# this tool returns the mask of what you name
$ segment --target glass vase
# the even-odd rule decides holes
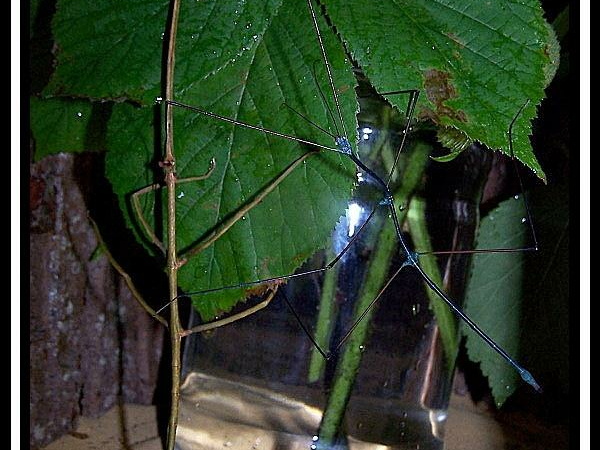
[[[402,243],[380,189],[371,174],[358,171],[357,188],[333,234],[331,247],[317,254],[301,268],[308,272],[322,267],[340,252],[345,252],[332,269],[288,280],[266,308],[226,326],[188,337],[185,343],[181,405],[177,442],[180,449],[397,449],[441,450],[458,344],[457,322],[446,306],[426,287],[420,274],[406,264],[405,247],[417,250],[421,267],[460,304],[469,267],[469,255],[430,255],[431,250],[463,250],[472,246],[477,219],[477,207],[489,161],[485,153],[475,146],[448,164],[433,163],[430,156],[438,150],[428,129],[413,130],[410,144],[404,144],[392,177],[388,176],[404,138],[405,118],[380,99],[365,93],[361,94],[360,135],[360,158],[385,182],[389,181],[402,234]],[[325,359],[312,341],[316,341],[329,359]],[[199,321],[193,314],[190,327]]]

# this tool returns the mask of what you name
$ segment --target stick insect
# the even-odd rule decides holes
[[[213,173],[207,179],[230,177],[236,180],[234,160],[244,158],[244,148],[255,145],[265,146],[276,139],[281,151],[264,159],[251,161],[256,166],[273,164],[273,173],[280,173],[268,181],[248,186],[238,183],[236,195],[244,200],[242,207],[221,211],[219,204],[213,204],[212,209],[216,214],[215,226],[198,239],[184,240],[179,247],[185,247],[185,257],[170,254],[170,270],[176,270],[194,256],[210,258],[210,247],[216,247],[224,241],[224,245],[231,245],[232,240],[224,239],[226,233],[232,233],[232,238],[239,246],[242,242],[238,237],[256,228],[241,225],[255,220],[254,214],[260,207],[268,210],[273,197],[279,197],[285,188],[285,183],[294,176],[305,177],[309,188],[314,188],[314,181],[328,170],[333,174],[353,172],[357,168],[380,195],[372,211],[387,209],[404,262],[400,269],[409,268],[416,271],[427,286],[511,365],[515,368],[524,380],[536,389],[540,389],[533,376],[503,350],[460,310],[423,268],[419,262],[419,255],[410,248],[402,234],[402,226],[394,196],[390,189],[390,181],[397,165],[398,157],[394,158],[390,172],[383,177],[374,171],[359,158],[352,146],[348,131],[348,121],[343,119],[351,116],[356,107],[346,94],[342,100],[340,93],[341,89],[337,76],[339,66],[345,58],[338,47],[337,53],[334,49],[336,44],[331,37],[323,36],[324,23],[311,1],[307,0],[308,16],[317,37],[316,50],[322,66],[308,64],[306,83],[313,81],[313,99],[319,103],[321,111],[316,116],[305,111],[310,108],[302,96],[298,96],[298,103],[290,104],[286,102],[281,103],[284,112],[271,124],[264,124],[259,111],[249,109],[236,111],[245,115],[243,119],[226,112],[212,112],[210,103],[198,102],[205,107],[192,106],[174,99],[173,90],[168,88],[165,101],[168,120],[178,108],[175,124],[182,123],[184,127],[191,127],[199,121],[212,122],[209,131],[216,135],[220,133],[229,134],[229,144],[232,150],[235,138],[243,133],[254,133],[255,138],[248,140],[242,148],[237,148],[226,158],[215,157],[217,168],[224,166],[227,170]],[[180,332],[180,337],[195,331],[206,331],[245,317],[265,306],[273,299],[277,285],[291,279],[332,270],[352,245],[352,241],[338,253],[321,269],[304,270],[291,275],[284,267],[280,267],[278,275],[260,276],[266,273],[273,273],[268,258],[257,258],[252,270],[243,272],[236,282],[227,281],[227,277],[205,269],[205,273],[199,273],[197,269],[190,269],[180,279],[185,284],[192,280],[197,281],[201,276],[218,278],[218,287],[209,287],[200,290],[184,289],[187,296],[198,298],[198,302],[208,304],[207,315],[216,315],[236,302],[242,291],[249,290],[253,293],[266,293],[266,299],[256,307],[227,319],[217,319],[193,329]],[[168,169],[169,205],[174,205],[176,194],[180,204],[187,201],[196,202],[199,197],[210,197],[210,191],[215,185],[196,190],[195,195],[191,195],[183,189],[177,194],[182,184],[175,184],[174,158],[172,153],[163,160],[163,166]],[[419,94],[419,90],[399,90],[384,92],[389,97],[403,94],[409,97],[408,106],[405,111],[407,118],[398,156],[402,150],[413,118]],[[321,348],[320,353],[327,358],[338,350],[375,304],[387,286],[386,283],[344,336],[339,344],[331,352]],[[230,63],[216,68],[213,73],[235,70],[235,60],[248,57],[244,53],[249,47],[243,47],[241,52],[230,59]],[[516,109],[507,127],[509,134],[507,141],[512,155],[512,136],[513,126],[526,104]],[[331,180],[325,181],[325,186],[331,190],[344,191],[346,184],[333,175]],[[242,89],[228,91],[219,97],[233,97],[240,92],[245,95],[250,82],[247,77],[241,80]],[[299,133],[292,132],[298,123],[304,123],[298,128],[306,130],[306,122],[310,125],[311,133],[322,133],[320,139],[314,139],[303,132]],[[312,253],[303,248],[294,257],[296,267]],[[270,49],[263,45],[255,52],[262,51],[273,57],[284,54],[278,49]],[[285,75],[275,74],[279,88],[294,90],[294,85],[284,86]],[[177,170],[184,170],[187,158],[195,158],[182,153],[177,162]],[[296,13],[293,7],[285,3],[278,12],[290,16]],[[209,149],[207,142],[185,142],[182,147],[194,145],[205,150]],[[298,53],[302,55],[307,42],[289,40],[296,43]],[[141,220],[142,226],[149,236],[154,236],[147,231],[152,228],[147,220]],[[181,296],[172,292],[170,306],[176,305]],[[167,252],[173,252],[175,247],[175,237],[171,236]],[[139,205],[139,196],[135,193],[133,200],[136,211],[142,209]],[[504,248],[500,249],[486,249],[486,251],[520,251],[524,249]],[[346,90],[354,83],[347,77],[342,82]],[[211,300],[217,296],[226,298],[225,304]],[[331,215],[340,217],[339,209],[331,207]],[[323,135],[334,143],[324,144],[322,139]],[[167,133],[167,142],[173,138],[173,130]],[[257,24],[246,22],[246,29],[250,29]],[[211,89],[212,80],[208,79],[205,88]],[[263,56],[256,59],[259,64],[267,59]],[[289,216],[292,209],[289,205],[284,205]],[[297,192],[293,198],[298,200],[303,193]],[[159,243],[160,238],[148,237],[155,243]],[[288,62],[294,64],[293,57],[287,56]],[[260,36],[249,31],[249,37]],[[365,227],[371,220],[372,215],[364,223]],[[322,87],[317,79],[326,81]],[[327,99],[328,95],[334,100],[330,104]],[[313,154],[313,149],[319,149],[319,154]],[[174,14],[173,23],[177,22],[177,14]],[[253,80],[255,85],[264,80]],[[174,378],[178,378],[179,372],[174,372]],[[259,97],[250,98],[258,103]],[[322,127],[316,122],[329,124]],[[289,160],[294,151],[297,156]],[[276,127],[278,119],[282,128]],[[270,45],[275,46],[277,42],[273,40]],[[284,63],[273,67],[285,67]],[[391,275],[394,279],[399,270]],[[243,249],[238,252],[245,253],[248,249]],[[292,150],[281,150],[284,146]],[[362,227],[355,234],[360,235]],[[192,222],[197,223],[198,219],[194,218]],[[258,97],[261,93],[252,93]],[[243,134],[245,139],[250,134]],[[300,146],[293,147],[294,142]],[[310,168],[299,170],[305,166]],[[174,43],[173,31],[171,37]]]

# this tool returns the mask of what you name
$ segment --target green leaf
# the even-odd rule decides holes
[[[568,391],[569,368],[568,364],[569,240],[569,209],[568,186],[554,186],[535,190],[528,197],[532,209],[533,223],[539,243],[539,251],[535,252],[479,254],[474,257],[471,278],[467,287],[465,312],[503,348],[529,369],[544,388],[544,381],[561,384],[562,388]],[[509,200],[501,204],[482,221],[478,237],[478,248],[507,248],[533,245],[529,226],[521,221],[525,211],[523,200]],[[467,327],[463,327],[469,358],[476,362],[481,362],[481,370],[488,378],[496,402],[500,407],[521,383],[519,375],[498,355]]]
[[[558,63],[556,38],[542,15],[540,4],[535,0],[480,2],[457,0],[418,1],[392,0],[377,2],[376,8],[371,2],[326,0],[326,9],[354,58],[379,92],[418,89],[422,92],[417,109],[417,117],[431,119],[437,124],[458,129],[471,139],[479,141],[491,148],[509,153],[507,131],[519,108],[529,99],[530,104],[517,119],[513,132],[515,156],[541,178],[545,176],[534,155],[528,138],[536,108],[544,96],[544,89],[551,80]],[[389,101],[400,109],[405,108],[405,99],[397,96],[388,96]]]
[[[97,99],[118,99],[123,97],[142,103],[151,103],[160,88],[163,37],[169,1],[135,0],[97,0],[92,2],[73,0],[58,0],[53,21],[53,33],[57,47],[57,67],[43,94],[50,95],[84,96]]]
[[[255,22],[244,17],[254,17],[254,2],[248,2],[249,15],[241,15],[237,7],[224,5],[220,2],[185,2],[181,16],[202,18],[182,20],[178,42],[179,80],[176,96],[177,100],[259,126],[298,136],[328,146],[334,145],[334,140],[283,105],[290,106],[334,134],[336,125],[330,123],[326,106],[320,96],[315,79],[326,93],[330,91],[316,40],[312,34],[311,23],[305,3],[287,0],[266,20]],[[324,151],[310,158],[213,245],[190,260],[179,272],[180,287],[187,292],[238,284],[264,278],[290,274],[319,249],[325,248],[336,222],[344,212],[355,178],[354,167],[347,157]],[[174,117],[177,172],[180,179],[205,173],[213,157],[216,163],[215,171],[207,180],[177,185],[177,235],[179,249],[188,249],[269,185],[273,179],[309,148],[275,136],[233,125],[176,107]],[[134,191],[155,181],[152,172],[160,157],[154,142],[156,122],[152,108],[137,108],[119,104],[111,117],[107,173],[124,207],[130,209],[126,199]],[[347,129],[355,131],[357,103],[353,88],[355,81],[342,49],[324,21],[319,19],[339,92]],[[238,290],[226,290],[214,295],[196,296],[194,300],[203,317],[208,318],[227,310],[245,295]],[[216,51],[224,37],[236,33],[207,25],[213,22],[216,7],[220,24],[240,23],[250,38],[245,43],[234,38],[236,51]],[[164,217],[162,210],[154,211],[151,194],[144,201],[149,223],[157,212]],[[198,52],[208,52],[214,59],[206,62],[206,53],[199,57]],[[130,213],[131,225],[140,232]]]
[[[92,104],[85,100],[59,99],[40,99],[36,97],[30,97],[30,127],[36,144],[35,151],[35,160],[39,160],[48,155],[63,152],[73,152],[77,153],[87,150],[102,150],[102,141],[93,137],[94,124],[92,120]]]
[[[475,254],[473,258],[471,276],[465,295],[465,312],[509,354],[518,358],[521,332],[522,304],[525,290],[523,289],[525,252]],[[529,224],[523,222],[526,212],[522,198],[513,198],[504,202],[482,219],[477,240],[477,248],[487,249],[506,248],[521,248],[531,244],[531,233]],[[497,404],[501,405],[515,390],[519,382],[519,374],[495,352],[491,351],[487,343],[464,325],[463,331],[467,338],[466,345],[470,359],[475,362],[480,362],[483,374],[488,377],[491,389]]]
[[[458,130],[494,148],[506,148],[508,125],[526,98],[532,99],[514,129],[516,156],[544,176],[532,156],[527,137],[532,119],[553,65],[544,51],[553,38],[536,2],[520,4],[503,1],[480,7],[465,3],[379,1],[375,15],[372,6],[354,0],[349,2],[326,2],[326,11],[354,58],[379,90],[422,89],[418,116]],[[298,1],[228,2],[186,0],[182,5],[176,50],[175,99],[215,113],[331,146],[333,141],[284,105],[289,105],[332,134],[339,134],[328,113],[334,105],[306,4]],[[310,160],[262,203],[218,242],[183,268],[180,279],[184,291],[204,289],[290,273],[317,248],[322,248],[349,195],[354,169],[347,159],[323,152]],[[167,21],[167,1],[140,1],[126,2],[102,0],[92,3],[59,0],[53,30],[57,43],[57,69],[45,93],[129,100],[146,106],[162,94],[160,84],[164,42],[162,37]],[[213,156],[218,167],[207,181],[182,185],[178,232],[181,248],[189,248],[262,190],[301,153],[308,150],[283,139],[238,127],[188,111],[175,111],[175,145],[179,178],[203,174]],[[109,127],[110,153],[106,171],[130,216],[127,196],[139,188],[161,179],[157,165],[163,148],[158,135],[160,116],[150,107],[140,109],[119,105]],[[350,65],[337,38],[317,9],[347,129],[354,138],[357,107]],[[222,303],[203,300],[205,318],[230,307],[241,294],[233,293]],[[164,228],[159,207],[154,211],[151,193],[145,200],[149,224]],[[403,108],[406,96],[389,97]],[[315,82],[319,83],[329,104],[322,99]],[[141,230],[131,217],[131,227]]]

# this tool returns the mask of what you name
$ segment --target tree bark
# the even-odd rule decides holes
[[[85,155],[59,154],[30,165],[30,447],[35,448],[45,445],[75,427],[78,416],[99,416],[119,401],[146,404],[152,403],[163,343],[164,328],[144,312],[138,305],[123,281],[102,253],[92,258],[98,243],[88,217],[91,203],[111,220],[109,210],[114,202],[107,184],[102,182],[103,164],[100,154]],[[115,227],[125,229],[115,220]]]

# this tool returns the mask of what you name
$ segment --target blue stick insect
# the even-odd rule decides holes
[[[310,120],[311,125],[332,138],[334,146],[326,146],[313,141],[248,123],[176,101],[167,101],[171,105],[191,111],[209,118],[249,129],[275,137],[292,141],[327,152],[333,152],[348,158],[379,190],[381,194],[379,206],[388,209],[395,228],[398,241],[405,261],[401,268],[411,267],[419,273],[423,280],[456,315],[518,371],[522,379],[536,390],[542,390],[532,375],[508,354],[455,304],[419,265],[419,254],[408,247],[403,237],[400,223],[394,205],[394,199],[389,186],[408,133],[420,92],[416,90],[403,90],[381,93],[382,97],[402,94],[410,96],[405,130],[391,170],[386,179],[382,178],[361,161],[350,143],[346,126],[344,122],[337,89],[334,82],[331,66],[312,2],[307,0],[307,4],[326,72],[328,84],[333,100],[333,110],[329,109],[328,112],[337,134],[332,134]],[[299,271],[293,274],[273,277],[186,293],[181,296],[198,296],[224,290],[243,288],[251,288],[256,286],[276,283],[325,271],[332,269],[348,250],[359,235],[360,229],[351,241],[323,268],[305,271]],[[531,227],[533,244],[528,247],[481,249],[460,252],[462,253],[517,252],[537,250],[538,246],[535,230]],[[508,127],[508,138],[510,155],[514,162],[513,139],[513,126],[524,108],[528,105],[528,101],[516,111]],[[324,357],[328,358],[339,349],[355,327],[355,323],[337,345],[330,352],[319,348]],[[524,196],[528,224],[532,222],[531,211]],[[328,105],[320,86],[319,91],[324,103]],[[309,121],[305,116],[289,107],[294,113]],[[373,215],[373,211],[362,226],[366,226]],[[369,309],[377,303],[378,295],[370,305]],[[521,176],[519,182],[522,188]],[[435,252],[438,254],[447,252]]]

